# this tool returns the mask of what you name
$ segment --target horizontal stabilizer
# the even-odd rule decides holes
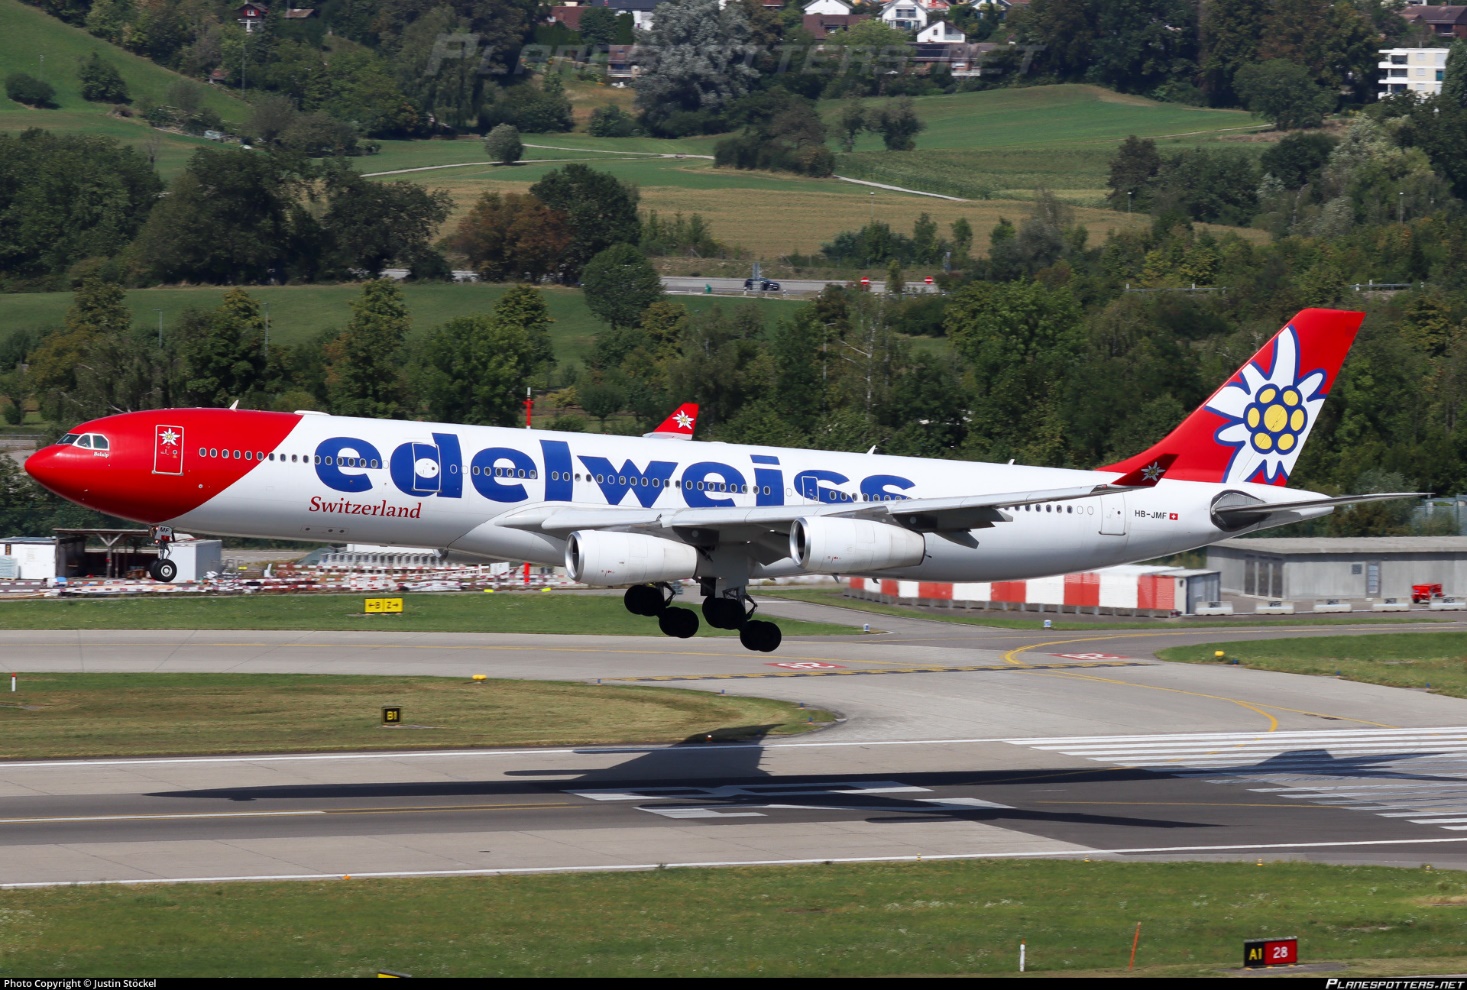
[[[1213,518],[1234,524],[1249,524],[1278,512],[1323,507],[1328,507],[1397,499],[1429,497],[1431,493],[1374,493],[1284,502],[1266,502],[1260,501],[1247,504],[1215,505],[1212,511]]]

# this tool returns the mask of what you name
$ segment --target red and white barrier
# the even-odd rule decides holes
[[[898,602],[950,605],[954,607],[1011,609],[1028,607],[1107,612],[1115,611],[1157,613],[1187,612],[1188,581],[1201,575],[1198,571],[1147,565],[1123,565],[1099,570],[1017,581],[960,583],[854,578],[847,579],[851,593],[856,596]]]

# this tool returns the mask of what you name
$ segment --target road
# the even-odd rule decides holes
[[[0,631],[0,648],[14,670],[223,670],[502,676],[661,684],[786,698],[837,710],[845,721],[817,735],[761,744],[16,762],[0,764],[0,881],[5,884],[636,868],[666,865],[933,857],[1287,858],[1467,867],[1467,702],[1424,693],[1230,667],[1164,664],[1150,656],[1161,645],[1244,638],[1310,636],[1382,628],[1342,622],[1325,627],[1088,629],[1070,632],[1001,630],[874,615],[799,603],[770,603],[769,614],[872,623],[891,632],[862,637],[790,638],[777,656],[749,654],[728,640],[443,634],[137,631]]]
[[[832,285],[844,286],[852,283],[848,280],[777,280],[782,288],[779,292],[759,292],[744,289],[744,278],[704,278],[663,276],[662,281],[664,289],[671,294],[712,294],[723,295],[732,294],[749,297],[784,298],[816,295],[826,287]],[[925,294],[939,291],[936,286],[927,284],[919,277],[905,286],[905,294]],[[884,280],[872,280],[868,290],[877,294],[886,294],[886,284]]]

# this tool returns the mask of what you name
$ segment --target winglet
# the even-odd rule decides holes
[[[1165,475],[1177,458],[1176,453],[1165,453],[1157,456],[1143,464],[1139,465],[1121,477],[1110,483],[1111,487],[1145,488],[1154,487]]]
[[[684,403],[655,430],[642,436],[649,438],[692,440],[699,407],[696,403]]]

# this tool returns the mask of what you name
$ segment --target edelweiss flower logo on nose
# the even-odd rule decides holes
[[[1285,483],[1326,395],[1323,389],[1327,374],[1321,369],[1301,375],[1299,367],[1299,346],[1296,332],[1290,326],[1276,338],[1271,369],[1267,372],[1255,362],[1250,362],[1208,402],[1206,407],[1229,421],[1214,434],[1219,443],[1234,448],[1223,482],[1260,482],[1278,484]]]

